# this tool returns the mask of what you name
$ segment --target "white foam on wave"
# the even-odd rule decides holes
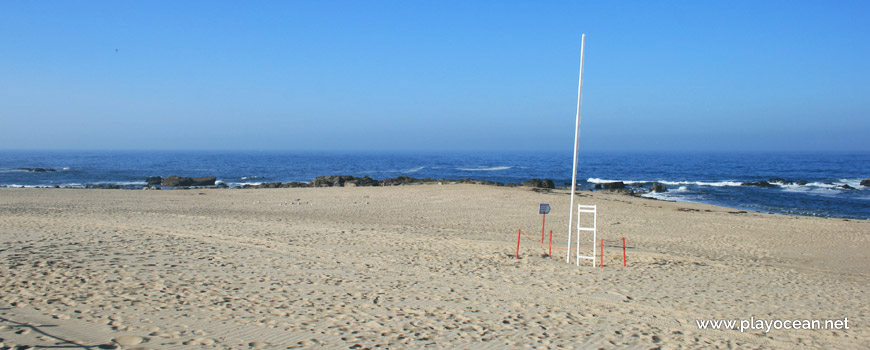
[[[705,181],[658,181],[661,183],[667,185],[677,186],[686,185],[707,186],[716,187],[732,187],[741,186],[742,182],[735,181],[731,180],[726,180],[724,181],[709,182]]]
[[[611,180],[596,178],[589,178],[588,177],[587,182],[591,183],[600,184],[616,182],[622,182],[626,184],[630,184],[641,183],[652,182],[650,181],[644,181],[622,180]]]
[[[414,168],[405,170],[404,172],[409,173],[415,173],[426,168],[425,166],[421,166]]]
[[[230,182],[225,184],[229,185],[228,186],[232,187],[248,185],[255,186],[263,184],[263,182]]]
[[[626,184],[653,183],[660,183],[665,185],[676,186],[694,185],[699,186],[726,187],[727,186],[739,186],[743,183],[741,182],[730,180],[712,182],[702,181],[678,181],[656,180],[614,180],[595,178],[588,178],[586,182],[598,184],[617,182],[622,182]]]
[[[839,183],[837,184],[848,185],[857,189],[868,189],[868,187],[866,186],[861,186],[860,184],[863,179],[857,178],[859,179],[839,179]]]
[[[507,170],[513,168],[513,166],[497,166],[495,167],[471,168],[457,168],[457,170],[466,171],[494,171]]]
[[[672,192],[649,192],[639,195],[642,197],[668,201],[683,202],[692,202],[682,196],[676,195]]]

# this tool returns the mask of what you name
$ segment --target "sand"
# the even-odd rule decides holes
[[[870,347],[870,221],[800,217],[748,212],[702,204],[676,203],[621,195],[583,192],[576,202],[599,205],[599,236],[606,240],[604,268],[564,263],[564,249],[551,259],[540,242],[541,219],[538,203],[550,203],[554,210],[546,217],[557,247],[565,247],[569,196],[563,191],[540,193],[527,189],[472,185],[421,185],[388,187],[227,190],[214,189],[159,191],[50,189],[0,189],[0,347],[14,346],[129,349],[444,348],[502,349],[507,348],[802,348],[856,349]],[[697,319],[750,319],[849,319],[849,330],[701,330]],[[518,228],[529,235],[521,241],[520,260],[514,258]],[[622,266],[621,237],[627,238],[627,266]]]

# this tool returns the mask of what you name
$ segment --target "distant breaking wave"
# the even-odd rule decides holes
[[[744,182],[731,180],[715,181],[678,181],[656,180],[614,180],[595,178],[588,178],[587,182],[595,184],[600,184],[616,182],[622,182],[626,184],[635,184],[658,183],[673,186],[682,186],[689,185],[719,187],[736,187],[741,186]],[[860,184],[861,179],[840,179],[839,182],[824,183],[818,182],[810,182],[802,185],[797,183],[786,184],[779,182],[770,182],[770,184],[775,185],[781,188],[797,192],[802,188],[806,188],[815,187],[823,189],[840,190],[842,185],[848,185],[856,189],[864,189]]]
[[[496,166],[498,167],[494,167],[472,168],[456,168],[456,170],[467,171],[496,171],[512,169],[514,167],[512,166]]]
[[[661,183],[662,184],[676,186],[690,185],[719,187],[732,186],[740,186],[742,182],[733,181],[729,180],[716,182],[692,181],[677,181],[655,180],[614,180],[595,178],[588,178],[587,182],[596,184],[600,184],[616,182],[622,182],[627,184]]]

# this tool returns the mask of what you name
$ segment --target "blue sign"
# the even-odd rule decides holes
[[[543,204],[540,204],[539,214],[549,214],[550,210],[550,205],[545,203],[541,203]]]

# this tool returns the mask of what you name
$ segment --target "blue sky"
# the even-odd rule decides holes
[[[0,5],[0,149],[455,150],[570,150],[572,146],[581,32],[587,34],[580,146],[589,150],[870,151],[870,24],[868,2],[736,1],[635,2],[429,1],[225,2],[7,1]]]

